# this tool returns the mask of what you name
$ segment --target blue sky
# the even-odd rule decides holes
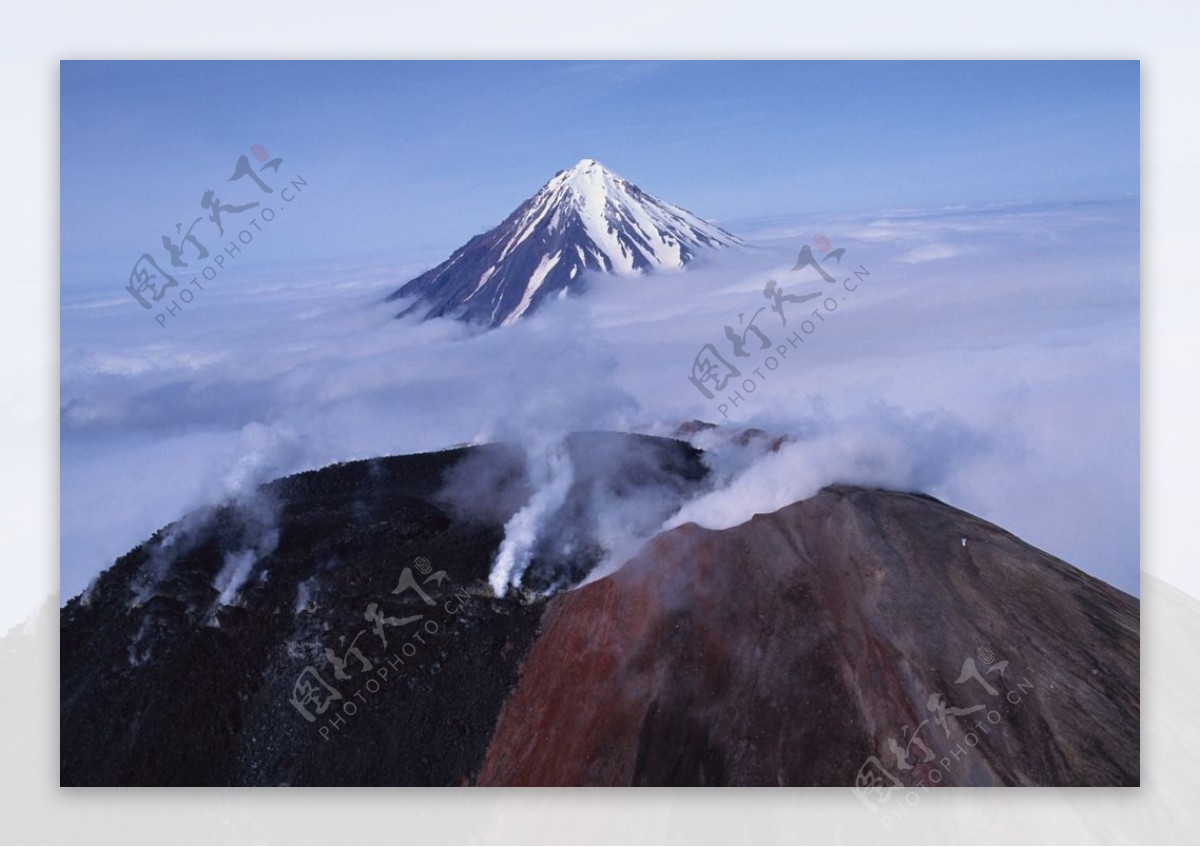
[[[235,191],[225,183],[238,157],[259,143],[284,160],[279,177],[301,175],[310,184],[302,200],[240,259],[247,264],[402,256],[435,262],[471,235],[495,224],[556,171],[591,156],[661,197],[723,222],[790,214],[1106,197],[1139,191],[1139,68],[1136,62],[909,62],[515,63],[398,62],[64,62],[61,67],[62,265],[64,292],[121,290],[133,262],[143,251],[159,249],[161,236],[202,214],[199,197],[209,188]]]
[[[534,410],[542,429],[625,428],[624,410],[665,426],[713,414],[684,376],[699,347],[762,295],[763,280],[792,266],[796,243],[824,230],[887,281],[838,316],[839,324],[736,422],[775,432],[807,431],[813,398],[848,423],[814,465],[831,481],[844,481],[867,458],[895,464],[892,488],[930,487],[905,469],[941,468],[935,493],[1130,591],[1138,588],[1138,63],[220,63],[64,63],[62,67],[62,584],[65,597],[157,528],[224,493],[251,468],[258,481],[351,458],[407,453],[490,437]],[[597,158],[652,193],[760,239],[763,248],[652,286],[633,283],[562,304],[560,317],[474,338],[449,321],[398,323],[382,297],[506,215],[554,174],[584,157]],[[227,270],[163,330],[123,290],[138,255],[153,250],[165,265],[161,237],[205,214],[199,199],[212,188],[226,204],[265,199],[247,180],[227,182],[237,161],[257,143],[284,162],[267,180],[278,189],[298,174],[308,183]],[[223,240],[202,220],[198,234],[214,254],[244,226],[232,214]],[[958,442],[921,422],[946,418]]]

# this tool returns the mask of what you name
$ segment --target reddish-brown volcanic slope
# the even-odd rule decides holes
[[[1138,602],[978,518],[922,496],[835,486],[811,498],[722,532],[687,525],[657,537],[617,574],[555,598],[497,724],[477,783],[523,785],[849,785],[870,755],[905,785],[1129,785],[1138,783]],[[969,657],[983,674],[989,660],[1009,665],[984,677],[995,694],[973,679],[957,683]],[[950,709],[985,708],[935,721],[933,693]],[[920,741],[904,755],[905,729],[919,726]]]

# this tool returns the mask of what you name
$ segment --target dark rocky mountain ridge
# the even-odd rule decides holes
[[[600,557],[578,484],[563,508],[564,523],[535,557],[524,591],[496,598],[487,577],[508,519],[530,495],[519,450],[491,445],[331,466],[269,483],[251,503],[232,503],[186,517],[125,555],[61,612],[61,781],[63,785],[634,785],[851,785],[871,756],[906,785],[937,770],[944,785],[1126,785],[1138,782],[1138,602],[976,517],[920,495],[841,487],[721,532],[686,525],[659,535],[618,572],[574,590],[541,597],[564,567],[584,574]],[[682,441],[588,433],[571,438],[573,461],[595,466],[604,496],[622,498],[651,487],[680,503],[706,486],[702,455]],[[956,683],[970,657],[984,682]],[[961,741],[978,719],[990,732],[973,743]],[[923,749],[902,734],[923,721]],[[942,694],[943,727],[928,704]],[[472,479],[493,495],[472,496]],[[903,748],[904,771],[889,740]],[[954,715],[978,702],[987,710]]]

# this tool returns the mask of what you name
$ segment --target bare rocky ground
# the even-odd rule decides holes
[[[492,595],[486,579],[506,522],[530,494],[518,454],[494,445],[333,466],[270,483],[257,499],[188,516],[125,555],[61,612],[61,781],[63,785],[853,785],[1129,785],[1138,783],[1138,602],[987,523],[922,495],[839,487],[721,533],[687,525],[658,536],[616,574],[554,597]],[[681,500],[698,491],[706,475],[698,451],[674,440],[589,433],[571,439],[572,458],[613,498],[652,488]],[[577,481],[561,512],[571,519],[535,560],[527,583],[545,590],[563,573],[585,574],[601,553],[589,540],[584,482]],[[231,553],[262,548],[233,600],[220,602]],[[445,495],[473,478],[484,482],[474,506]],[[345,663],[341,680],[326,651]]]

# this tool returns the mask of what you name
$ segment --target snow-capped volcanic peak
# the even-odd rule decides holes
[[[519,225],[520,231],[506,247],[506,253],[544,221],[550,233],[560,230],[574,218],[582,223],[587,237],[593,244],[597,259],[611,272],[627,274],[650,267],[681,268],[693,255],[691,251],[697,248],[731,246],[740,242],[736,238],[685,210],[651,196],[623,178],[606,169],[594,159],[583,159],[571,169],[560,172],[533,198]]]
[[[402,315],[424,308],[426,317],[451,316],[495,326],[511,324],[553,294],[577,288],[584,270],[626,275],[647,271],[682,268],[702,250],[743,245],[737,237],[679,207],[656,198],[589,158],[557,174],[495,229],[473,238],[442,264],[405,285],[388,299],[418,298]]]

